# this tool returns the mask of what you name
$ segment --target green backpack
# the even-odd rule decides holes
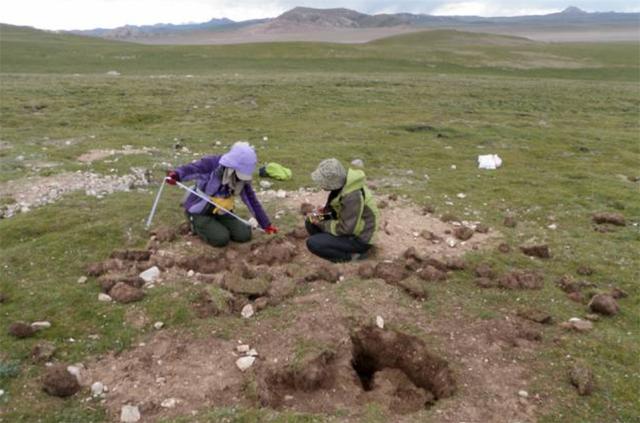
[[[292,171],[288,168],[274,162],[269,162],[265,167],[260,168],[259,173],[261,177],[269,177],[281,181],[288,180],[292,178]]]

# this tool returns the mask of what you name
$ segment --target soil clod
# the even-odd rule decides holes
[[[550,314],[541,310],[535,309],[528,309],[524,310],[520,310],[517,315],[523,318],[529,320],[542,324],[551,324],[553,320]]]
[[[602,212],[593,214],[592,219],[594,223],[599,224],[610,224],[618,226],[625,226],[626,224],[625,217],[619,213]]]
[[[490,230],[489,226],[485,224],[479,223],[481,224],[476,225],[475,230],[475,232],[485,234],[489,232]]]
[[[368,326],[361,329],[352,335],[353,351],[353,366],[359,376],[364,390],[371,390],[376,371],[386,368],[393,368],[401,370],[416,386],[432,392],[436,399],[450,397],[455,392],[456,386],[452,371],[449,368],[447,362],[428,351],[423,341],[416,337],[392,330],[383,330],[373,326]]]
[[[20,322],[15,322],[10,325],[9,326],[8,330],[8,334],[20,339],[29,337],[35,334],[36,330],[32,326],[27,323],[18,321]]]
[[[80,390],[80,386],[76,377],[70,373],[65,365],[59,364],[47,368],[43,381],[43,390],[50,395],[60,397],[68,397],[73,395]]]
[[[31,353],[31,358],[34,363],[48,362],[52,359],[56,351],[56,346],[51,342],[47,341],[43,341],[38,343],[32,348]]]
[[[374,276],[375,272],[375,268],[372,263],[362,263],[358,268],[358,275],[363,279],[370,279]]]
[[[610,294],[614,299],[619,299],[628,297],[628,293],[619,288],[615,287],[611,289]]]
[[[145,296],[144,291],[138,288],[135,288],[123,282],[118,282],[109,292],[109,296],[117,302],[125,304],[142,300]]]
[[[151,234],[155,236],[156,240],[160,242],[172,242],[177,238],[178,232],[177,228],[173,227],[166,226],[162,226],[153,230]]]
[[[474,234],[474,230],[468,227],[464,226],[461,226],[454,229],[454,236],[458,239],[462,241],[465,241],[471,239]]]
[[[543,259],[547,259],[551,257],[550,251],[548,245],[544,244],[539,244],[541,245],[521,246],[520,248],[522,252],[526,255],[534,257],[542,258]]]
[[[507,216],[504,218],[503,225],[506,227],[511,228],[515,228],[517,225],[517,221],[514,216]]]
[[[512,271],[500,277],[498,280],[500,286],[507,289],[541,289],[544,284],[544,279],[542,275],[533,271]]]
[[[593,391],[594,387],[594,379],[593,374],[590,368],[583,364],[577,362],[570,370],[569,375],[571,383],[575,386],[580,396],[586,396],[590,395]]]
[[[116,259],[132,261],[146,261],[150,259],[151,255],[151,251],[145,250],[116,250],[111,253],[111,258]]]
[[[407,277],[408,273],[405,268],[404,265],[398,262],[381,262],[376,265],[374,271],[375,277],[383,279],[387,283],[392,284],[396,284]]]
[[[455,215],[450,213],[444,213],[440,218],[441,221],[446,223],[453,222],[458,222],[462,221]]]
[[[307,214],[312,213],[315,209],[314,205],[310,203],[306,202],[300,204],[300,212],[301,214],[306,216]]]
[[[617,302],[612,295],[606,294],[597,294],[590,301],[588,306],[591,311],[604,315],[609,315],[609,316],[618,314],[619,310],[619,306]]]
[[[475,267],[474,272],[477,277],[482,278],[493,279],[497,276],[491,265],[486,263],[481,263]]]
[[[583,276],[589,276],[593,274],[595,272],[594,269],[587,265],[582,265],[577,268],[577,274]]]
[[[500,243],[498,246],[498,251],[504,254],[506,254],[510,252],[511,251],[511,247],[506,243]]]
[[[428,265],[418,272],[418,276],[423,280],[429,282],[433,282],[444,281],[447,277],[446,273],[442,271],[431,265]]]

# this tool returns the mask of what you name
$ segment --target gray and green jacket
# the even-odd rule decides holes
[[[379,216],[379,212],[372,194],[365,185],[365,176],[364,171],[349,169],[347,173],[346,183],[337,195],[330,201],[329,206],[336,212],[336,219],[327,220],[323,221],[319,224],[324,232],[337,236],[344,236],[353,235],[363,242],[368,244],[372,243],[378,227]]]

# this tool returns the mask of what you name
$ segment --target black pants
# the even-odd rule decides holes
[[[319,227],[307,221],[305,223],[306,229],[310,236],[306,242],[309,251],[318,256],[333,262],[339,262],[352,261],[352,254],[363,254],[372,246],[363,242],[354,236],[336,236],[321,231]]]

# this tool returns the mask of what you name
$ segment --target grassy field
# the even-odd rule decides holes
[[[475,253],[469,260],[492,262],[500,269],[532,264],[545,272],[547,287],[541,291],[515,293],[474,288],[472,274],[457,274],[449,286],[471,319],[493,314],[524,304],[543,306],[560,321],[584,314],[584,307],[568,300],[552,281],[586,263],[597,271],[590,279],[604,289],[611,283],[629,292],[619,315],[598,322],[595,330],[542,347],[531,365],[538,373],[539,390],[554,398],[553,407],[539,411],[539,422],[633,422],[640,416],[640,339],[638,282],[640,278],[639,185],[628,178],[640,176],[640,51],[635,44],[543,44],[517,38],[438,31],[394,37],[359,46],[295,43],[225,46],[144,46],[96,40],[1,26],[0,41],[0,183],[27,177],[90,169],[102,173],[127,174],[132,166],[151,168],[158,180],[166,168],[194,158],[174,150],[177,139],[196,155],[219,153],[239,138],[255,143],[261,160],[281,162],[294,170],[294,179],[277,187],[287,189],[311,185],[309,173],[321,158],[336,156],[345,162],[363,158],[370,179],[392,178],[411,169],[408,183],[395,190],[419,204],[434,204],[439,212],[470,216],[499,228],[505,215],[512,212],[520,222],[515,230],[501,230],[513,246],[532,240],[547,242],[554,254],[551,261],[531,264],[528,258],[489,251]],[[102,199],[74,194],[57,203],[0,221],[0,291],[11,299],[0,307],[0,402],[0,421],[100,421],[106,417],[99,403],[54,399],[41,392],[37,381],[43,369],[29,361],[30,350],[36,341],[46,339],[56,344],[60,361],[73,362],[110,351],[127,349],[147,332],[123,324],[124,307],[95,302],[99,287],[76,284],[87,262],[100,260],[120,246],[144,246],[147,236],[142,226],[155,192],[119,193]],[[195,327],[186,289],[177,301],[166,291],[156,291],[141,303],[149,315],[174,327]],[[567,357],[582,359],[594,368],[599,388],[591,397],[579,397],[564,379]],[[232,421],[322,421],[332,416],[302,416],[255,409],[211,410],[210,421],[225,417]],[[157,148],[152,154],[126,156],[115,162],[79,163],[76,157],[92,149],[121,149],[123,145]],[[6,334],[6,326],[15,320],[52,320],[55,326],[31,339],[17,341]],[[592,230],[591,213],[612,210],[626,215],[628,225],[606,235]],[[182,216],[176,205],[181,194],[170,190],[162,202],[157,221],[178,222]],[[481,173],[476,167],[477,154],[499,153],[505,163],[499,171]],[[433,307],[423,312],[446,311],[451,304],[435,290]],[[55,164],[35,172],[28,164],[38,161]],[[465,201],[454,199],[460,192],[466,193]],[[213,320],[198,325],[220,325]],[[546,228],[555,221],[558,230]]]

